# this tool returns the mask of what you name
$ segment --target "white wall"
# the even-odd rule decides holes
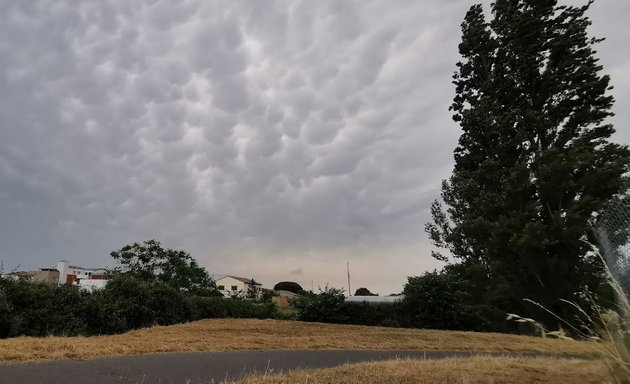
[[[75,266],[71,266],[68,261],[62,260],[57,263],[57,269],[59,272],[59,284],[66,284],[68,275],[76,275],[76,279],[90,279],[92,275],[103,275],[107,272],[103,269],[88,269]]]
[[[77,285],[81,288],[89,291],[93,291],[95,290],[104,288],[107,283],[107,280],[99,279],[88,279],[84,278],[79,280]]]
[[[57,263],[57,269],[59,272],[59,284],[65,284],[68,273],[69,264],[67,260],[62,260]]]
[[[222,286],[225,288],[223,290],[219,289],[222,294],[226,297],[230,297],[230,294],[234,294],[238,292],[243,293],[247,293],[247,288],[245,285],[245,283],[239,280],[235,279],[230,276],[227,276],[222,278],[215,281],[217,287]],[[231,289],[235,285],[236,290]]]

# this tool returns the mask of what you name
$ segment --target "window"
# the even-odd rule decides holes
[[[234,291],[238,290],[238,287],[236,285],[232,285],[234,286],[231,286],[231,290]]]
[[[218,290],[225,290],[225,286],[223,285],[219,285],[218,288]]]

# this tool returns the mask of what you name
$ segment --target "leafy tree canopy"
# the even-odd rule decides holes
[[[303,289],[298,283],[289,281],[283,281],[278,283],[274,286],[274,290],[277,291],[282,290],[291,292],[297,294],[303,292]]]
[[[586,32],[590,22],[585,14],[593,1],[581,7],[559,6],[556,0],[497,0],[492,6],[492,20],[487,22],[481,5],[471,7],[462,25],[463,36],[459,49],[462,59],[454,76],[456,94],[451,109],[462,130],[458,145],[454,152],[455,164],[452,176],[442,184],[442,205],[438,200],[432,206],[433,221],[425,227],[435,246],[448,250],[446,254],[434,253],[437,259],[449,260],[448,254],[457,262],[474,268],[474,276],[483,300],[507,311],[530,313],[531,307],[524,308],[522,299],[528,297],[563,316],[565,306],[559,304],[559,299],[579,300],[576,292],[595,289],[602,281],[601,262],[589,255],[590,247],[588,240],[594,241],[590,226],[594,212],[600,211],[611,198],[627,188],[630,154],[629,147],[609,142],[614,129],[606,120],[612,113],[613,97],[609,95],[610,81],[595,56],[594,45],[601,40],[590,38]]]
[[[376,294],[374,294],[369,291],[369,289],[362,287],[356,290],[354,295],[357,296],[379,296]]]
[[[200,266],[194,258],[184,251],[165,248],[156,240],[148,240],[140,244],[136,243],[125,246],[117,251],[111,252],[111,256],[121,265],[116,271],[146,281],[158,281],[180,290],[203,295],[216,295],[218,291],[215,284],[204,267]]]

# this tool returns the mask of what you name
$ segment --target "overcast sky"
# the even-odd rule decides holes
[[[282,279],[296,281],[308,289],[327,284],[346,288],[346,261],[350,261],[353,291],[362,286],[381,294],[400,292],[407,277],[441,266],[429,256],[431,247],[424,232],[430,203],[439,196],[439,183],[450,174],[459,130],[447,111],[454,93],[451,77],[457,63],[461,21],[473,0],[384,1],[274,1],[140,0],[72,1],[0,0],[0,257],[6,268],[33,269],[52,266],[61,258],[82,266],[112,266],[109,253],[129,243],[155,238],[168,247],[186,250],[211,272],[256,278],[269,288]],[[616,141],[630,144],[630,27],[630,0],[598,0],[590,12],[593,22],[591,33],[608,39],[598,47],[599,55],[614,84]]]

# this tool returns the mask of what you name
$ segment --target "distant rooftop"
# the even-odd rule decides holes
[[[250,278],[246,278],[230,275],[225,275],[215,279],[215,281],[218,280],[228,277],[235,279],[244,283],[250,284],[253,282],[254,285],[263,285]]]

